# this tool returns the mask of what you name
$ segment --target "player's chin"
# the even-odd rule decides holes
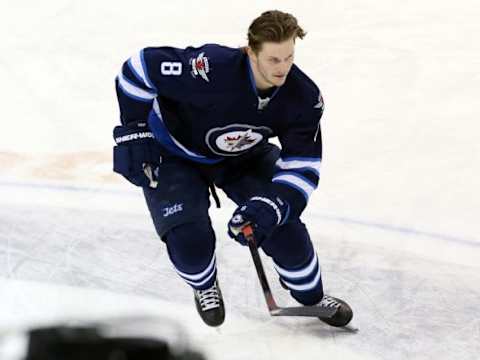
[[[280,86],[284,84],[286,79],[286,76],[273,76],[272,81],[272,83],[276,86]]]

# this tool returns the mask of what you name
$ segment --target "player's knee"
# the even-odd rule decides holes
[[[171,229],[165,234],[163,238],[166,243],[169,256],[176,268],[184,272],[191,273],[196,273],[205,269],[212,260],[215,248],[215,234],[208,220],[203,222],[194,222],[182,224]]]

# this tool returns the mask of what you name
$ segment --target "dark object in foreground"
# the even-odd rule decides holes
[[[190,351],[177,352],[169,346],[167,342],[156,338],[134,337],[104,337],[96,327],[84,327],[55,326],[51,327],[39,328],[29,331],[29,339],[27,355],[25,360],[188,360],[206,360],[201,354]]]

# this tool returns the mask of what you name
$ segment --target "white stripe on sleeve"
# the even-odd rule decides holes
[[[119,85],[126,94],[139,99],[149,101],[155,98],[156,94],[147,91],[137,86],[130,82],[124,77],[122,73],[121,72],[118,76]]]
[[[143,50],[141,50],[141,51],[132,56],[129,61],[131,65],[131,66],[139,78],[141,78],[145,84],[145,85],[151,89],[154,89],[154,87],[150,81],[144,68],[143,59]]]
[[[285,159],[279,158],[275,165],[284,170],[288,170],[295,169],[306,168],[314,171],[318,176],[320,172],[321,161],[320,159],[316,160],[308,159],[309,160],[297,159]]]
[[[272,182],[279,182],[291,186],[296,189],[303,193],[307,200],[315,189],[314,185],[309,182],[303,177],[299,176],[292,172],[287,173],[283,172],[278,174],[273,177]]]

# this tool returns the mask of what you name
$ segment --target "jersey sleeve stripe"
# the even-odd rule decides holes
[[[121,72],[117,77],[119,86],[126,95],[130,97],[140,101],[149,102],[155,98],[156,94],[145,90],[140,88],[126,79]]]
[[[281,158],[275,163],[277,167],[283,170],[290,170],[292,169],[300,171],[305,171],[310,170],[319,176],[321,163],[320,159],[311,160],[307,158],[301,159],[303,158],[289,158],[285,159]]]
[[[155,87],[149,78],[148,73],[146,70],[146,66],[144,56],[144,50],[141,50],[141,51],[134,55],[129,59],[129,64],[133,71],[139,79],[141,79],[144,84],[149,88],[155,90]]]
[[[123,70],[124,72],[127,71],[131,73],[139,83],[140,84],[145,84],[145,82],[137,72],[133,66],[130,58],[126,63],[128,68],[124,68]],[[124,74],[127,75],[128,77],[128,74]]]
[[[285,175],[292,176],[299,179],[299,180],[304,182],[313,189],[316,189],[317,187],[317,183],[304,176],[303,176],[294,170],[292,171],[282,171],[275,173],[274,178],[278,176],[281,176]]]
[[[309,181],[305,178],[295,173],[291,172],[282,172],[275,175],[272,180],[274,182],[282,183],[291,187],[299,191],[303,194],[307,201],[312,193],[316,187]]]

